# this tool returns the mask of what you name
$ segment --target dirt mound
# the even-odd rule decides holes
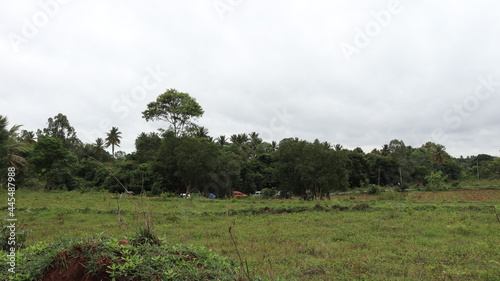
[[[91,273],[88,270],[88,262],[79,249],[76,246],[74,252],[64,251],[58,253],[53,263],[48,267],[46,269],[40,281],[107,281],[111,279],[106,271],[107,267],[111,262],[110,258],[102,257],[98,262],[97,272]],[[77,254],[76,257],[72,255]]]
[[[101,237],[93,238],[75,238],[63,239],[52,244],[41,243],[31,248],[22,249],[27,261],[20,266],[14,277],[15,280],[29,280],[33,279],[45,281],[81,281],[126,280],[130,281],[143,280],[238,280],[238,266],[234,261],[216,254],[205,248],[188,245],[175,245],[155,244],[161,240],[151,239],[152,235],[139,235],[131,240]],[[5,271],[0,265],[0,276],[4,276]]]

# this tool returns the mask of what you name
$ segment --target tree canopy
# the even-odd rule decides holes
[[[153,120],[153,121],[160,120],[170,122],[170,128],[176,137],[183,133],[187,126],[190,126],[191,122],[202,116],[204,112],[201,106],[189,94],[180,92],[174,89],[169,89],[164,93],[157,97],[156,101],[149,103],[146,110],[142,112],[144,118],[148,121]]]

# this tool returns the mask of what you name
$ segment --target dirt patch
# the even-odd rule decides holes
[[[76,257],[69,257],[70,252],[64,251],[59,253],[53,263],[48,267],[46,269],[40,281],[106,281],[111,280],[106,270],[111,261],[109,258],[104,257],[99,260],[99,268],[98,273],[90,274],[87,269],[87,262],[85,258],[82,254],[78,254]]]

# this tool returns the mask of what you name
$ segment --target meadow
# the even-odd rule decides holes
[[[208,248],[216,253],[230,258],[240,265],[238,271],[241,279],[268,280],[500,280],[500,221],[497,214],[500,208],[500,188],[434,192],[415,191],[407,193],[385,192],[379,195],[352,195],[332,196],[330,200],[306,201],[297,198],[286,200],[264,200],[257,197],[225,200],[200,198],[145,197],[113,194],[106,192],[51,192],[19,190],[16,196],[16,214],[19,228],[32,231],[25,243],[32,245],[39,241],[54,242],[66,236],[84,237],[98,234],[119,239],[131,237],[141,228],[150,226],[155,234],[170,245],[186,244]],[[2,202],[0,212],[7,213],[7,202]],[[3,189],[0,198],[8,198]]]

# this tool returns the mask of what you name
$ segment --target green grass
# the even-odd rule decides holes
[[[500,254],[499,241],[500,225],[495,215],[500,209],[498,194],[486,201],[471,201],[453,199],[455,195],[449,192],[451,200],[423,202],[415,199],[412,193],[401,196],[394,194],[375,196],[358,196],[334,197],[330,200],[321,201],[281,200],[261,200],[254,198],[239,200],[225,200],[166,198],[141,198],[137,196],[124,196],[120,201],[118,195],[106,193],[50,192],[33,192],[21,190],[16,194],[16,213],[21,227],[33,230],[26,243],[33,245],[39,241],[55,242],[63,235],[93,236],[100,232],[105,236],[120,239],[133,236],[149,217],[155,233],[169,245],[186,244],[212,249],[214,253],[229,257],[239,263],[239,252],[252,277],[274,280],[495,280],[500,274]],[[120,205],[121,227],[117,221],[118,201]],[[228,230],[230,226],[237,246],[237,252]],[[6,203],[2,202],[0,212],[7,212]],[[6,198],[5,193],[0,193],[0,198]]]

